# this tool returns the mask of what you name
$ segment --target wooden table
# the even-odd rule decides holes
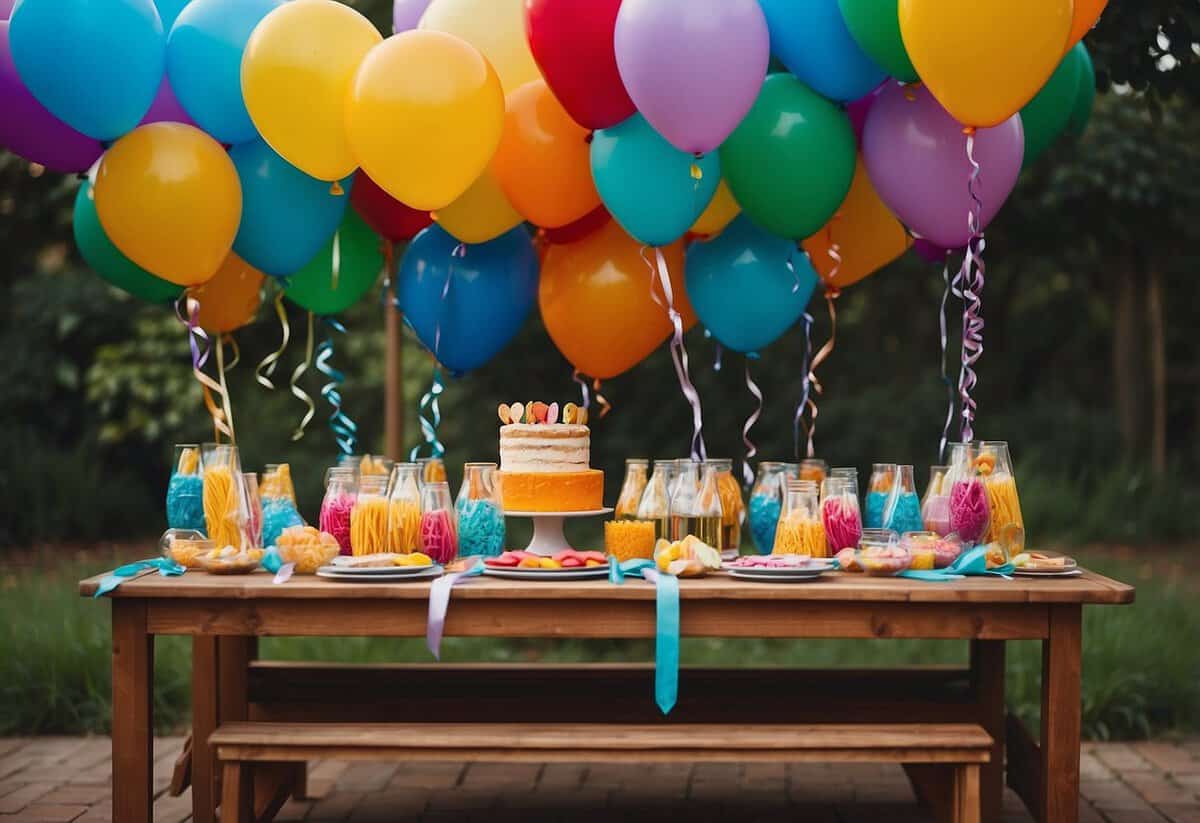
[[[681,631],[684,636],[780,638],[925,638],[971,640],[972,715],[998,743],[983,777],[985,820],[999,818],[1006,733],[1008,740],[1008,781],[1043,823],[1073,823],[1078,820],[1082,605],[1132,603],[1134,588],[1087,571],[1075,579],[973,578],[946,584],[837,574],[806,584],[763,584],[739,581],[722,574],[681,583]],[[131,580],[112,593],[113,667],[113,819],[131,823],[151,820],[153,639],[157,634],[193,636],[193,799],[196,821],[213,820],[212,759],[205,741],[220,720],[247,720],[250,670],[256,639],[263,636],[424,636],[429,583],[355,585],[301,577],[277,587],[267,573],[234,578],[191,572],[177,579],[148,575]],[[498,637],[653,638],[655,633],[654,587],[644,582],[525,583],[479,578],[455,589],[446,626],[446,636]],[[1004,710],[1005,640],[1039,639],[1043,648],[1040,746]],[[821,711],[829,721],[845,720],[838,711],[907,712],[906,721],[930,712],[952,713],[954,707],[889,693],[888,680],[879,680],[872,699],[850,706],[835,691]],[[689,681],[686,669],[680,681],[680,708],[662,722],[686,722]],[[934,793],[936,777],[909,770],[915,784]],[[100,576],[80,582],[81,595],[91,596]],[[470,685],[479,694],[495,685],[477,676]],[[729,700],[723,719],[729,723],[736,704],[754,701]],[[780,672],[780,683],[805,675]],[[793,713],[780,722],[805,722]]]

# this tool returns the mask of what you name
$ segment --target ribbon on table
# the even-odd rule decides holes
[[[939,312],[940,351],[940,377],[946,388],[948,403],[947,413],[939,443],[938,458],[939,464],[943,461],[955,412],[956,389],[949,376],[947,363],[948,341],[948,326],[946,310],[950,296],[961,297],[961,285],[963,274],[961,266],[952,281],[949,274],[951,251],[946,250],[942,276],[944,285]]]
[[[287,582],[294,574],[295,563],[285,563],[280,555],[277,547],[271,546],[265,550],[260,565],[266,570],[274,574],[273,583],[277,585]]]
[[[747,417],[742,430],[745,452],[742,465],[744,483],[748,486],[754,482],[754,473],[750,466],[750,461],[758,452],[755,444],[750,438],[750,431],[760,418],[764,407],[764,396],[761,389],[752,378],[750,367],[751,359],[757,359],[757,354],[751,353],[746,356],[745,369],[745,379],[746,385],[752,396],[756,398],[757,404],[753,412]]]
[[[314,352],[314,315],[310,310],[307,314],[307,328],[304,360],[294,368],[289,381],[290,392],[305,404],[306,411],[290,439],[297,441],[303,437],[307,426],[315,415],[315,404],[311,396],[299,386],[299,380],[312,364]]]
[[[967,158],[972,168],[968,181],[968,189],[973,204],[967,218],[970,234],[962,271],[963,319],[961,364],[959,382],[959,394],[961,405],[961,441],[967,443],[974,439],[973,425],[976,415],[976,402],[971,394],[977,383],[977,375],[974,367],[983,353],[983,340],[982,293],[985,281],[983,254],[986,245],[982,229],[981,168],[974,155],[975,128],[965,127]]]
[[[480,559],[463,571],[445,575],[436,579],[431,586],[426,635],[427,647],[436,660],[440,660],[440,646],[444,633],[445,621],[452,589],[458,584],[467,582],[472,578],[482,575],[485,567],[484,562]]]
[[[905,578],[930,582],[945,582],[961,579],[967,576],[997,576],[1011,580],[1014,568],[1011,563],[989,569],[987,565],[986,546],[981,544],[965,550],[950,566],[940,570],[907,570],[897,575]]]
[[[92,598],[99,598],[115,589],[125,582],[150,570],[157,569],[160,576],[180,576],[186,572],[186,568],[170,559],[162,557],[134,562],[120,567],[101,579]]]
[[[436,458],[443,457],[445,449],[439,438],[438,431],[440,426],[441,418],[439,399],[444,390],[440,366],[435,361],[430,388],[422,397],[419,404],[418,414],[422,435],[426,445],[430,446],[430,456]],[[416,461],[423,444],[418,444],[410,451],[410,460]]]
[[[802,378],[801,383],[801,396],[793,414],[793,428],[794,450],[795,459],[799,460],[801,456],[801,432],[803,425],[803,415],[809,402],[811,383],[809,378],[812,355],[812,341],[811,332],[814,319],[810,313],[805,312],[803,316],[805,347],[801,367]]]
[[[271,378],[290,341],[290,328],[285,307],[283,303],[284,293],[282,289],[277,292],[274,301],[274,309],[280,323],[282,339],[279,348],[265,356],[255,368],[255,378],[258,383],[269,390],[274,390],[275,386]]]
[[[657,265],[656,269],[659,283],[666,301],[666,307],[673,329],[673,334],[670,346],[672,359],[681,389],[692,410],[693,422],[693,434],[690,448],[693,461],[707,459],[707,451],[703,435],[703,416],[700,396],[690,377],[689,362],[684,340],[684,331],[682,319],[674,304],[673,290],[666,261],[661,249],[656,246],[654,250]]]
[[[221,385],[206,374],[203,369],[207,362],[211,348],[208,334],[200,326],[198,320],[200,304],[195,298],[185,293],[176,303],[176,315],[187,330],[193,374],[201,386],[205,404],[214,425],[214,440],[220,443],[222,433],[233,443],[233,432],[223,409],[225,403],[218,405],[213,396],[214,392],[219,396],[222,392]]]
[[[329,424],[341,453],[347,455],[354,454],[357,443],[357,424],[344,412],[340,387],[345,381],[345,374],[329,364],[335,354],[333,338],[334,333],[346,334],[346,330],[343,324],[334,317],[328,316],[322,318],[322,323],[326,328],[325,337],[317,348],[315,363],[317,370],[328,377],[329,381],[319,391],[333,409],[329,419]]]
[[[652,560],[641,558],[620,562],[610,555],[609,560],[609,582],[615,585],[621,585],[627,577],[640,577],[654,584],[656,589],[655,700],[663,715],[669,714],[677,703],[680,656],[680,621],[679,582],[676,576],[660,573]]]

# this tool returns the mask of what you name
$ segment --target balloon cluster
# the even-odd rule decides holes
[[[994,217],[1026,166],[1064,132],[1086,126],[1095,78],[1081,38],[1098,18],[1105,0],[473,0],[394,0],[394,33],[385,39],[359,12],[334,0],[22,0],[0,26],[0,145],[58,172],[91,172],[78,197],[75,229],[82,254],[100,274],[146,300],[172,300],[187,287],[221,332],[248,321],[258,303],[245,297],[263,277],[277,278],[290,300],[319,315],[343,310],[369,291],[385,261],[379,242],[412,242],[396,266],[396,297],[421,341],[452,371],[472,370],[494,356],[514,335],[537,302],[550,336],[575,368],[602,379],[630,369],[672,334],[675,310],[686,329],[699,320],[729,349],[756,353],[796,324],[818,283],[836,291],[863,279],[907,251],[914,234],[935,250],[961,248]],[[968,190],[967,136],[972,137],[985,193]],[[651,263],[661,251],[672,288]]]

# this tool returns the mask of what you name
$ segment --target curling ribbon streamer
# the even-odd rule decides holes
[[[314,351],[314,316],[312,312],[307,312],[307,328],[305,352],[305,359],[295,367],[290,377],[289,386],[291,393],[306,405],[306,411],[291,437],[292,441],[298,441],[304,436],[306,428],[315,415],[315,403],[309,394],[299,387],[298,382],[312,364]]]
[[[700,397],[690,378],[688,357],[684,341],[684,330],[681,316],[674,306],[673,291],[665,258],[660,248],[655,247],[658,278],[666,300],[666,308],[674,330],[671,345],[671,354],[681,389],[692,409],[693,423],[693,436],[691,442],[691,456],[693,460],[707,460],[707,451],[703,436],[703,417]]]
[[[274,390],[275,386],[271,378],[290,341],[290,327],[283,302],[284,292],[280,289],[274,300],[274,308],[280,323],[282,338],[279,348],[266,356],[260,361],[255,370],[255,378],[258,383],[269,390]]]
[[[961,296],[959,288],[962,277],[961,267],[952,282],[949,272],[951,251],[947,250],[943,268],[944,289],[940,305],[939,316],[940,344],[940,371],[941,379],[947,390],[948,402],[947,414],[939,443],[938,462],[943,462],[955,409],[956,389],[949,377],[947,366],[948,338],[947,307],[950,295]]]
[[[827,255],[833,260],[833,266],[828,277],[824,279],[825,285],[825,295],[831,323],[830,336],[812,358],[809,366],[808,381],[810,388],[807,401],[810,413],[809,423],[806,428],[807,436],[807,445],[806,454],[809,459],[815,457],[815,447],[814,440],[819,409],[815,398],[823,395],[823,388],[816,374],[818,368],[834,351],[836,344],[837,318],[835,302],[840,296],[840,289],[834,285],[842,261],[839,243],[830,242]]]
[[[716,342],[715,347],[714,363],[713,368],[715,372],[720,372],[722,369],[723,351],[723,347],[720,342]]]
[[[800,459],[801,430],[803,425],[803,414],[809,402],[811,384],[809,378],[812,355],[812,342],[811,331],[814,320],[811,314],[805,312],[803,316],[805,347],[801,367],[802,378],[801,383],[801,396],[794,413],[793,420],[794,453],[796,460]]]
[[[444,446],[438,438],[438,431],[441,420],[440,408],[438,399],[444,390],[440,365],[435,364],[430,388],[421,398],[418,415],[422,433],[426,443],[430,448],[432,457],[439,458],[443,456],[445,452]],[[422,445],[418,444],[411,449],[410,460],[417,461]]]
[[[342,398],[339,386],[345,382],[345,374],[329,365],[334,353],[333,332],[345,334],[346,330],[343,324],[335,318],[326,316],[321,319],[326,328],[325,338],[317,348],[315,361],[316,369],[331,379],[319,391],[333,409],[329,419],[329,424],[339,448],[343,454],[350,455],[354,453],[357,442],[357,425],[343,410]]]
[[[750,460],[757,455],[757,448],[749,436],[750,431],[760,418],[764,407],[764,397],[760,388],[752,379],[750,368],[751,359],[756,359],[757,355],[748,354],[745,365],[745,379],[748,390],[756,398],[757,404],[755,409],[746,420],[742,430],[743,434],[743,443],[746,450],[742,465],[744,482],[748,486],[752,484],[754,479],[754,474],[750,466]]]
[[[233,432],[223,410],[224,403],[218,405],[214,399],[213,394],[221,395],[221,385],[206,374],[203,369],[208,359],[210,351],[208,334],[199,326],[198,319],[200,304],[194,297],[185,294],[176,304],[176,313],[187,328],[194,377],[201,385],[205,404],[213,421],[214,429],[214,439],[220,443],[222,433],[233,443]]]
[[[585,376],[583,376],[579,369],[575,368],[572,374],[572,380],[580,386],[582,401],[582,407],[586,410],[590,409],[591,403],[591,398],[588,383]]]
[[[426,634],[427,647],[435,659],[440,660],[440,646],[444,632],[446,615],[452,590],[455,585],[468,582],[472,578],[482,574],[485,567],[481,559],[477,559],[475,563],[464,571],[448,574],[438,578],[431,585]]]
[[[965,130],[967,158],[972,168],[967,186],[972,200],[972,208],[967,216],[971,236],[968,242],[961,286],[964,297],[961,366],[959,381],[959,391],[961,406],[961,441],[967,443],[974,439],[973,425],[976,415],[976,400],[970,395],[977,383],[977,375],[974,367],[983,353],[983,338],[982,295],[985,279],[983,255],[986,246],[982,230],[981,167],[974,155],[975,129],[969,126]]]
[[[603,418],[611,411],[612,405],[601,391],[602,386],[602,382],[599,378],[595,378],[592,387],[596,402],[600,409],[599,418]]]
[[[234,367],[240,360],[240,351],[235,343],[226,335],[219,335],[215,347],[223,412],[229,427],[231,442],[236,442],[235,431],[230,399],[226,379],[226,373]],[[231,343],[234,350],[234,360],[227,365],[224,360],[224,348],[227,341]]]

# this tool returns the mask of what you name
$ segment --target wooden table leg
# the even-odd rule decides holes
[[[153,715],[153,679],[154,637],[148,633],[145,602],[116,598],[112,602],[112,632],[113,648],[112,671],[112,722],[113,818],[122,823],[149,823],[152,819],[153,790],[152,785],[153,747],[152,723]]]
[[[1002,816],[1005,764],[1005,734],[1006,726],[1005,703],[1005,641],[973,640],[971,646],[971,667],[972,691],[979,710],[978,722],[993,738],[991,761],[981,767],[980,784],[982,803],[982,820],[986,823],[998,823]]]
[[[208,743],[208,738],[216,728],[218,721],[217,637],[198,635],[193,638],[192,681],[192,800],[194,823],[213,823],[218,796],[216,790],[216,764],[215,755]]]
[[[980,765],[971,763],[955,765],[953,773],[953,810],[952,819],[953,823],[980,823],[981,818],[980,797]]]
[[[1043,644],[1041,723],[1041,778],[1040,823],[1077,823],[1079,816],[1081,709],[1081,605],[1065,604],[1050,607],[1049,635]]]
[[[257,638],[238,636],[222,636],[216,638],[216,663],[217,725],[227,722],[248,720],[248,669],[250,661],[257,653]],[[223,796],[221,785],[224,771],[216,770],[214,797],[220,803]]]

